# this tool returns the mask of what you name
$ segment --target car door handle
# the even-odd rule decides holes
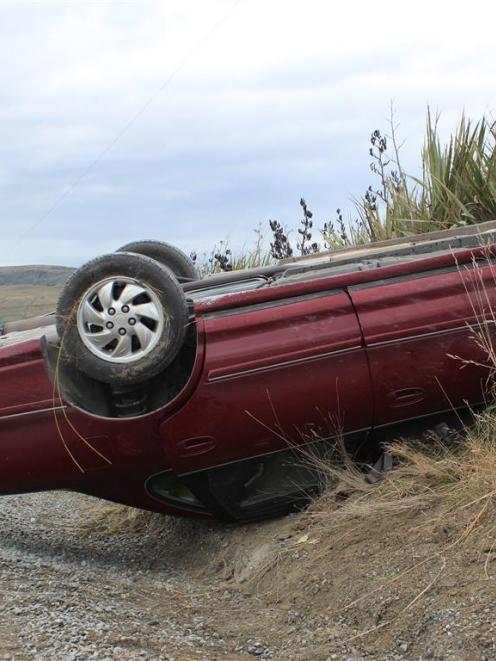
[[[414,404],[422,401],[425,397],[425,392],[423,388],[417,387],[410,387],[394,391],[390,394],[394,402],[392,406],[405,406]]]
[[[195,456],[209,452],[215,448],[215,440],[211,437],[207,436],[205,437],[196,437],[190,438],[180,441],[177,445],[180,452],[180,456],[183,457]]]

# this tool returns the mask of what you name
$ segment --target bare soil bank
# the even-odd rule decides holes
[[[328,510],[329,519],[323,521],[318,503],[307,512],[268,523],[235,527],[196,521],[178,520],[118,507],[67,492],[2,498],[0,502],[0,575],[2,590],[0,601],[0,651],[13,659],[107,658],[130,659],[239,659],[256,657],[266,659],[493,659],[495,655],[496,554],[489,521],[453,546],[452,530],[442,526],[443,504],[435,511],[409,510],[390,517],[354,518],[336,525],[335,512]]]

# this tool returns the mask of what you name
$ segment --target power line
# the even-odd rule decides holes
[[[19,242],[28,234],[37,229],[61,204],[102,160],[115,146],[130,128],[148,108],[152,105],[155,100],[163,91],[177,76],[182,70],[195,56],[199,51],[209,40],[235,9],[243,0],[235,0],[231,6],[226,10],[207,32],[191,49],[179,64],[161,85],[147,100],[132,117],[119,131],[104,149],[100,153],[74,180],[63,192],[49,208],[31,225],[20,234]]]

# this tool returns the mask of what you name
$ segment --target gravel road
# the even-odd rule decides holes
[[[177,568],[188,546],[187,535],[195,535],[196,522],[180,522],[188,534],[168,535],[125,532],[108,533],[104,526],[94,529],[95,509],[103,506],[97,501],[75,494],[49,493],[7,497],[0,499],[0,654],[3,658],[72,660],[93,659],[176,659],[253,658],[252,653],[243,650],[243,641],[225,642],[216,631],[214,612],[231,602],[234,597],[213,583],[207,586],[193,579],[188,571]]]

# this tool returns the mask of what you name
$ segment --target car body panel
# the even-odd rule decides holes
[[[360,286],[351,289],[350,294],[360,319],[369,358],[374,397],[374,427],[420,416],[427,412],[446,411],[464,406],[468,402],[478,404],[484,400],[489,374],[486,351],[476,336],[482,328],[481,321],[487,319],[491,322],[491,308],[496,305],[496,291],[494,285],[494,264],[482,265],[475,268],[470,264],[462,268],[424,272],[420,277],[377,282],[372,286]]]
[[[236,313],[213,315],[204,321],[207,338],[205,364],[200,385],[184,408],[162,424],[161,431],[165,452],[174,470],[180,474],[279,450],[318,436],[335,436],[342,431],[347,432],[370,429],[372,418],[369,371],[357,317],[347,293],[332,290],[315,297],[293,298],[283,304],[269,306],[262,304]],[[198,443],[186,444],[196,438]]]
[[[33,339],[20,344],[13,345],[0,349],[0,416],[45,408],[53,404],[53,387],[47,377],[46,369],[44,364],[38,339]]]

